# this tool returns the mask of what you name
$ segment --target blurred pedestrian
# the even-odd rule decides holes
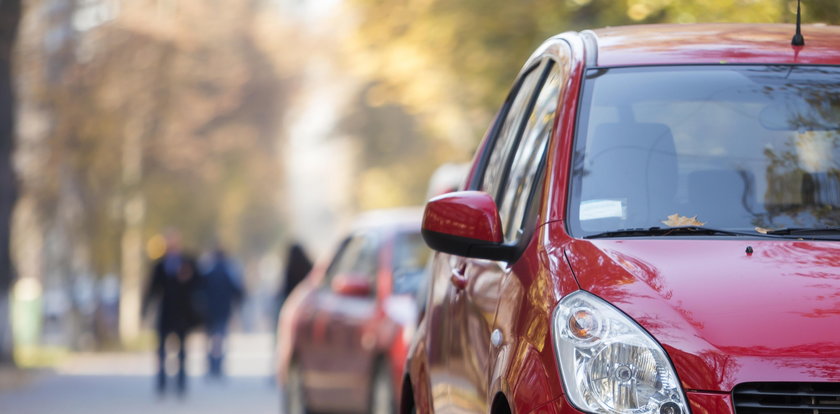
[[[275,315],[278,314],[283,302],[286,300],[293,290],[308,274],[313,269],[313,264],[306,253],[303,247],[297,243],[292,243],[289,248],[287,255],[286,265],[280,287],[277,294],[277,311]]]
[[[313,269],[313,264],[306,253],[303,247],[297,243],[293,243],[290,247],[287,259],[287,263],[284,280],[285,280],[282,296],[284,300],[289,296],[294,289],[308,274]]]
[[[221,246],[218,246],[202,260],[202,286],[206,303],[205,326],[209,342],[208,347],[208,377],[213,378],[221,378],[223,374],[222,366],[224,357],[225,343],[229,320],[235,305],[241,301],[244,293],[239,268],[233,260],[229,258]]]
[[[287,252],[286,262],[286,266],[283,272],[274,302],[275,306],[273,314],[273,320],[275,328],[278,324],[280,311],[285,301],[294,289],[308,274],[313,269],[313,264],[310,260],[303,247],[299,244],[295,242],[290,245]],[[276,342],[279,331],[275,330],[275,335],[274,339]]]
[[[158,300],[158,311],[156,328],[158,337],[158,370],[156,378],[156,386],[158,393],[165,393],[167,378],[166,368],[167,352],[167,340],[173,336],[177,338],[178,345],[177,350],[178,367],[176,384],[178,393],[182,396],[186,391],[186,342],[189,332],[199,324],[201,318],[196,306],[195,299],[200,287],[200,281],[197,276],[195,260],[189,255],[182,252],[180,234],[174,230],[166,233],[166,253],[153,265],[148,286],[144,296],[143,307],[145,314],[153,300]]]

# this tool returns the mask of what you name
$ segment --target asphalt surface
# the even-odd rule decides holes
[[[37,414],[162,413],[199,413],[203,414],[226,413],[243,414],[279,413],[279,394],[272,380],[272,343],[270,335],[235,335],[230,340],[228,357],[226,362],[227,374],[223,380],[211,380],[205,376],[203,345],[198,339],[191,342],[188,363],[189,380],[187,393],[181,397],[174,392],[158,395],[154,389],[153,375],[155,370],[155,359],[151,353],[90,354],[73,355],[53,370],[37,374],[15,386],[0,390],[0,414]]]

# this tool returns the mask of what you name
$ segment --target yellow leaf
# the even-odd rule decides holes
[[[762,234],[766,234],[771,230],[769,229],[768,229],[760,227],[755,227],[755,231]]]
[[[667,220],[661,222],[665,225],[671,227],[696,226],[703,226],[706,224],[697,220],[697,216],[691,217],[682,216],[676,213],[667,217]]]

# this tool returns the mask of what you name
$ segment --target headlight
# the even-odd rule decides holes
[[[688,409],[685,397],[670,361],[661,347],[653,338],[631,319],[608,303],[587,292],[578,291],[563,298],[554,313],[553,324],[554,342],[567,397],[577,408],[587,412],[611,414],[688,414]]]

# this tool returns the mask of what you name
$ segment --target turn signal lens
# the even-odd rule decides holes
[[[568,323],[569,333],[576,338],[585,341],[595,339],[600,330],[600,322],[596,316],[588,309],[577,309],[570,313]]]

